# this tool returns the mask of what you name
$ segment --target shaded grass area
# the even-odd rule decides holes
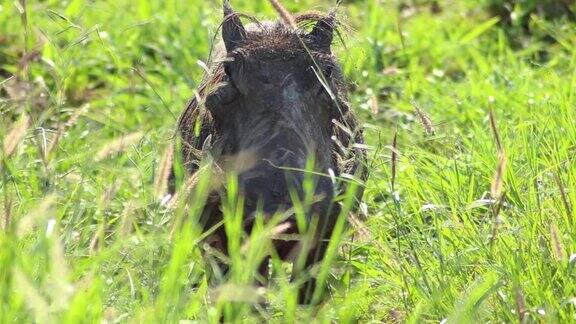
[[[211,1],[95,1],[8,1],[0,4],[0,137],[2,144],[0,191],[0,322],[44,321],[97,322],[196,320],[201,321],[236,320],[313,321],[451,321],[575,321],[576,311],[576,248],[574,218],[576,171],[576,26],[565,15],[555,18],[532,10],[531,2],[518,1],[512,8],[530,24],[509,24],[488,8],[499,1],[417,1],[407,2],[370,0],[345,2],[342,11],[350,30],[337,50],[353,92],[351,100],[365,125],[370,148],[370,179],[365,189],[366,221],[356,221],[335,239],[329,258],[316,271],[326,279],[330,294],[317,308],[296,306],[297,286],[289,281],[289,269],[276,259],[272,263],[273,280],[261,290],[250,285],[274,228],[262,226],[246,241],[239,230],[238,198],[231,194],[225,205],[226,228],[232,238],[231,275],[227,281],[212,272],[214,257],[203,258],[202,234],[194,224],[213,175],[203,172],[186,208],[167,209],[164,205],[162,176],[177,117],[199,81],[220,19],[219,4]],[[267,1],[237,1],[234,7],[262,18],[275,16]],[[284,1],[291,11],[330,7],[326,1]],[[257,303],[264,297],[268,305]]]

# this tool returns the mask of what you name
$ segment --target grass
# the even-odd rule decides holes
[[[238,197],[232,193],[226,203],[226,229],[232,239],[230,279],[224,281],[218,273],[210,275],[214,258],[201,257],[203,235],[193,223],[203,205],[199,202],[169,210],[162,204],[161,179],[177,116],[198,83],[221,15],[217,2],[196,0],[142,1],[28,1],[0,2],[0,140],[2,144],[0,190],[0,322],[175,322],[181,320],[216,323],[222,316],[229,321],[400,322],[576,322],[576,160],[576,26],[564,17],[556,20],[519,12],[529,22],[530,34],[519,23],[506,27],[486,9],[492,1],[439,1],[441,12],[433,12],[425,0],[400,8],[398,1],[346,1],[342,9],[351,30],[337,50],[352,89],[352,101],[365,126],[370,149],[370,178],[365,191],[367,218],[334,237],[328,259],[319,267],[331,294],[317,307],[297,307],[295,283],[289,283],[288,268],[273,259],[274,280],[261,290],[249,285],[274,229],[273,224],[260,227],[247,241],[239,232]],[[262,17],[275,17],[268,1],[234,1],[235,8]],[[330,7],[328,1],[283,1],[291,11]],[[210,184],[208,169],[198,178],[192,201],[201,202]],[[269,305],[257,304],[264,295]],[[522,0],[514,10],[523,11]]]

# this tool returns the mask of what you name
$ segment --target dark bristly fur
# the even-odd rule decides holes
[[[364,167],[365,153],[356,143],[363,144],[362,132],[348,102],[346,88],[340,67],[330,48],[336,26],[334,11],[326,16],[314,13],[293,16],[296,29],[285,24],[282,20],[275,22],[259,22],[252,18],[253,23],[244,27],[238,14],[233,11],[228,2],[224,0],[224,21],[222,25],[223,46],[216,49],[210,61],[210,71],[206,73],[197,91],[180,118],[178,129],[182,144],[182,155],[187,171],[193,173],[197,171],[203,151],[208,150],[219,166],[224,166],[226,159],[244,152],[253,152],[256,162],[249,170],[236,170],[239,174],[240,193],[245,196],[245,230],[249,233],[258,206],[268,215],[291,208],[290,190],[294,190],[303,198],[303,175],[307,159],[314,157],[315,172],[336,175],[336,180],[348,173],[363,181],[368,177]],[[278,255],[286,260],[296,253],[306,253],[306,270],[323,258],[332,231],[340,212],[340,205],[334,201],[336,196],[347,191],[347,182],[333,183],[328,176],[316,178],[315,201],[306,216],[309,222],[316,224],[315,245],[308,251],[298,251],[297,241],[273,241]],[[214,192],[208,202],[201,220],[203,226],[207,229],[221,222],[220,198],[223,192]],[[221,226],[212,235],[213,246],[227,254],[227,242],[224,230]],[[301,288],[300,302],[309,303],[314,287],[314,278]],[[293,235],[297,232],[294,217],[287,219]],[[361,198],[363,190],[357,190],[357,199]]]

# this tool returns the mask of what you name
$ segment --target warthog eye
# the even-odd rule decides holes
[[[331,83],[330,81],[332,77],[333,70],[333,66],[329,65],[322,65],[324,66],[319,66],[320,70],[315,67],[310,67],[309,70],[311,75],[310,77],[313,81],[312,85],[316,92],[317,91],[319,96],[327,95],[326,87],[329,87]]]
[[[231,69],[231,65],[228,63],[224,63],[224,71],[225,73],[229,78],[230,79],[232,75]]]
[[[331,66],[325,66],[323,69],[324,75],[326,78],[330,78],[332,74],[333,70],[333,67]]]
[[[205,103],[206,108],[211,112],[212,116],[218,119],[223,117],[225,113],[227,106],[233,102],[237,97],[238,93],[235,86],[229,82],[224,82],[210,93],[206,98]]]

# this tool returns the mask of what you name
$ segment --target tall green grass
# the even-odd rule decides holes
[[[369,0],[344,2],[342,13],[349,28],[337,50],[351,87],[351,101],[364,122],[370,151],[370,179],[365,190],[365,217],[357,216],[332,240],[327,259],[314,271],[291,283],[289,267],[272,257],[272,280],[260,289],[252,284],[277,223],[259,224],[248,238],[239,231],[241,199],[234,194],[234,178],[223,179],[231,193],[224,205],[226,230],[233,243],[229,257],[207,250],[202,232],[195,224],[209,189],[218,179],[207,166],[194,181],[178,178],[180,202],[171,208],[162,202],[166,155],[172,145],[175,120],[198,83],[221,15],[218,3],[210,1],[28,1],[0,2],[0,225],[0,322],[173,322],[184,320],[203,322],[233,321],[318,322],[392,321],[409,322],[571,322],[576,320],[576,191],[576,26],[565,18],[555,20],[531,15],[531,35],[517,28],[513,33],[486,9],[490,1],[439,1],[440,12],[432,10],[425,0],[410,2]],[[297,285],[312,274],[322,277],[329,294],[315,307],[297,306]],[[234,7],[262,18],[275,16],[267,1],[237,1]],[[283,1],[291,11],[330,8],[328,1]],[[231,264],[228,277],[217,271],[219,261]]]

